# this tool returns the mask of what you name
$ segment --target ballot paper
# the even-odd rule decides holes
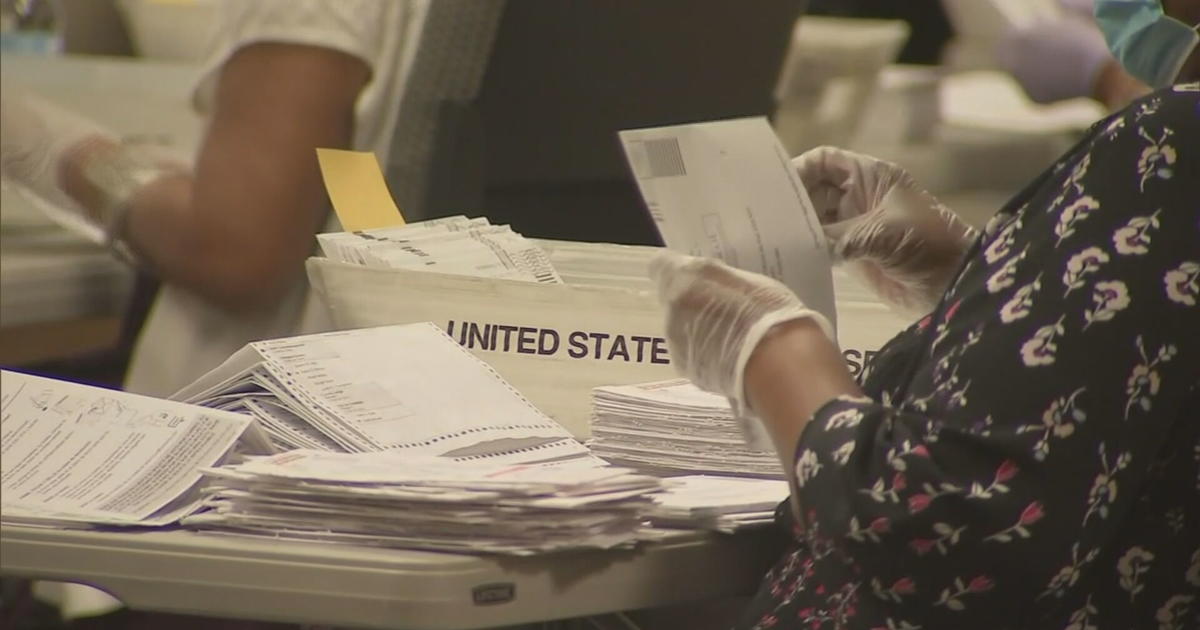
[[[646,384],[598,387],[594,390],[592,438],[588,443],[594,454],[615,464],[629,466],[648,473],[671,475],[704,473],[772,478],[783,478],[783,470],[774,452],[753,449],[745,444],[738,424],[726,398],[702,391],[683,378]]]
[[[729,533],[774,523],[775,508],[790,495],[788,483],[783,480],[701,475],[685,475],[664,480],[665,492],[653,495],[654,506],[649,513],[650,520],[655,526],[694,529],[707,529]]]
[[[812,204],[782,145],[765,118],[760,117],[622,131],[618,133],[639,189],[664,242],[669,248],[693,255],[718,258],[735,267],[773,277],[789,287],[809,307],[821,313],[836,326],[836,317],[830,260],[824,235]]]
[[[587,449],[560,425],[541,412],[483,361],[473,356],[432,323],[418,323],[292,337],[251,343],[211,372],[174,395],[173,399],[205,406],[250,413],[257,418],[280,450],[295,448],[356,452],[387,449],[404,454],[514,463],[584,455]]]
[[[196,492],[200,468],[219,464],[253,422],[247,416],[2,370],[0,374],[0,431],[3,437],[0,446],[0,521],[30,524],[64,524],[163,525],[197,509],[200,499]]]
[[[463,461],[392,451],[354,454],[298,451],[205,470],[209,482],[205,489],[209,511],[187,518],[183,524],[201,529],[325,541],[423,549],[524,555],[557,550],[627,546],[636,542],[653,493],[662,489],[663,481],[609,465],[595,457],[514,465],[485,460]]]
[[[554,284],[562,282],[546,255],[536,244],[505,226],[493,226],[484,218],[470,219],[462,215],[396,227],[316,235],[323,254],[330,259],[377,269],[408,269],[478,277],[511,279]]]

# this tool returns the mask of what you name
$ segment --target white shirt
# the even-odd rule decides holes
[[[374,151],[381,164],[385,164],[407,75],[419,43],[419,33],[430,0],[222,0],[218,13],[218,23],[205,69],[192,97],[198,111],[209,113],[221,66],[241,47],[261,41],[310,45],[333,49],[362,59],[371,68],[371,79],[357,101],[353,149]],[[125,386],[131,392],[166,397],[198,378],[250,341],[327,330],[330,326],[324,309],[310,293],[303,270],[299,270],[293,287],[274,309],[245,316],[226,312],[169,283],[162,288],[136,346]],[[331,215],[326,230],[338,230],[335,218]]]
[[[193,102],[198,112],[210,114],[221,67],[241,48],[255,43],[270,42],[307,45],[335,50],[361,59],[372,70],[372,77],[357,101],[353,146],[358,150],[374,150],[381,164],[385,164],[406,75],[409,71],[419,42],[420,29],[429,0],[222,0],[208,58],[193,93]]]

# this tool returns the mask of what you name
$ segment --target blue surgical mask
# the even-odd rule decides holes
[[[1094,10],[1097,21],[1114,56],[1130,74],[1152,87],[1166,87],[1176,78],[1187,58],[1200,42],[1196,27],[1191,27],[1165,14],[1160,0],[1096,0]]]

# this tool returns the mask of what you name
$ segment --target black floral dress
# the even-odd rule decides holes
[[[780,512],[797,541],[767,576],[740,628],[966,629],[1181,630],[1200,627],[1200,84],[1184,84],[1156,92],[1095,126],[1082,142],[1001,210],[985,229],[937,310],[886,345],[864,376],[866,398],[832,400],[815,415],[796,447],[794,472],[799,523]]]

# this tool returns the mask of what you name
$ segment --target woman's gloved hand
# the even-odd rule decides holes
[[[730,401],[736,415],[742,419],[747,442],[758,448],[770,449],[770,441],[759,423],[748,419],[749,414],[743,382],[745,368],[753,351],[768,332],[776,325],[802,318],[812,318],[831,340],[835,338],[832,327],[824,316],[804,306],[793,292],[777,281],[765,276],[736,269],[714,259],[699,258],[666,251],[651,261],[650,273],[658,288],[659,297],[667,309],[666,333],[672,362],[680,373],[704,390],[725,395]]]
[[[112,134],[97,124],[66,110],[47,100],[15,86],[7,86],[0,94],[0,166],[4,176],[46,200],[57,210],[74,212],[82,219],[88,219],[84,208],[63,191],[63,174],[66,158],[84,144],[100,139],[110,138]]]
[[[0,165],[4,176],[16,190],[51,219],[64,227],[98,243],[108,243],[121,257],[130,258],[131,254],[123,239],[125,213],[136,195],[150,189],[148,185],[163,177],[187,174],[190,170],[185,161],[166,150],[149,144],[122,142],[115,134],[96,123],[29,92],[15,87],[6,87],[0,95]]]
[[[996,60],[1002,68],[1013,76],[1032,100],[1038,103],[1050,103],[1072,98],[1093,96],[1095,84],[1104,66],[1113,60],[1106,43],[1089,11],[1085,19],[1069,13],[1056,19],[1041,19],[1008,28],[996,49]]]
[[[912,314],[924,314],[934,307],[947,287],[965,251],[976,236],[975,231],[929,193],[917,186],[910,174],[895,164],[832,147],[819,147],[794,158],[792,162],[807,190],[826,233],[834,261],[851,263],[851,269],[865,281],[886,304]]]

